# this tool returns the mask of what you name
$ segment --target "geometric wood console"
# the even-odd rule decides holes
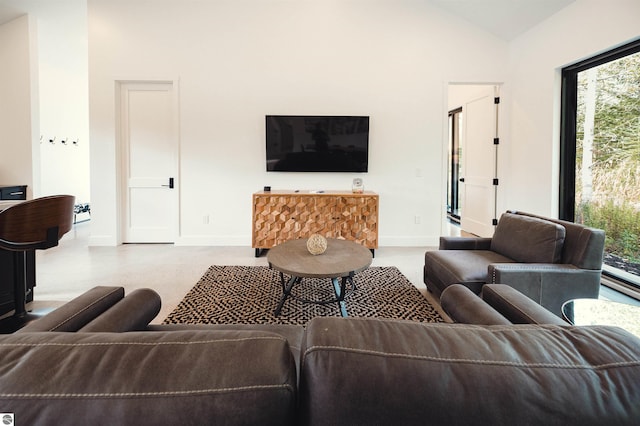
[[[309,237],[312,234],[319,234],[329,238],[344,239],[354,241],[372,250],[378,248],[378,216],[379,196],[372,192],[354,193],[350,191],[325,191],[320,193],[311,191],[261,191],[253,194],[253,214],[252,247],[256,249],[256,257],[264,249],[268,249],[289,240]]]

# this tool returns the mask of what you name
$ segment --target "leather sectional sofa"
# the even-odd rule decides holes
[[[428,289],[437,297],[450,285],[459,283],[469,287],[475,294],[479,294],[486,283],[508,284],[560,317],[563,302],[576,298],[598,298],[603,260],[605,235],[603,230],[591,228],[575,223],[552,219],[516,211],[508,211],[501,216],[492,238],[466,237],[441,237],[439,250],[425,252],[424,281]]]
[[[474,313],[465,320],[493,317],[500,319],[497,325],[457,324],[426,324],[404,321],[324,317],[311,320],[306,327],[270,325],[148,325],[159,311],[160,299],[152,290],[137,290],[124,297],[123,288],[97,287],[13,334],[0,336],[0,411],[15,414],[15,424],[142,425],[176,424],[257,425],[475,425],[566,425],[637,424],[640,417],[640,339],[614,327],[574,327],[566,325],[513,324],[506,316],[468,289],[453,286],[442,295],[449,308],[464,304]],[[496,292],[508,301],[513,294]]]

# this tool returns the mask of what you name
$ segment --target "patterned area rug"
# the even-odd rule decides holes
[[[291,324],[304,325],[315,316],[340,316],[340,311],[337,303],[326,304],[304,303],[293,297],[289,297],[283,306],[280,316],[276,317],[274,311],[282,295],[282,287],[279,273],[265,266],[214,266],[210,268],[170,315],[164,320],[164,324],[226,324],[233,323],[256,324]],[[356,289],[345,297],[346,310],[350,317],[371,317],[410,320],[424,322],[445,322],[437,311],[396,267],[371,267],[353,277]],[[330,279],[304,279],[292,291],[297,297],[313,300],[325,300],[335,297]]]

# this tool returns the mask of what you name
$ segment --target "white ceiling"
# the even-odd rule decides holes
[[[575,1],[576,0],[424,0],[450,13],[466,20],[505,40],[511,40]],[[0,24],[5,23],[23,14],[36,9],[43,0],[0,0]]]
[[[3,24],[12,20],[28,12],[31,5],[29,4],[21,4],[16,0],[0,0],[0,24]]]
[[[472,23],[505,40],[512,40],[573,2],[576,0],[427,0],[432,4],[437,6]]]

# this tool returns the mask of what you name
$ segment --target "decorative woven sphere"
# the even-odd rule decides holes
[[[317,234],[312,234],[307,241],[307,248],[309,252],[313,255],[319,255],[325,252],[327,248],[327,242],[326,238],[321,235]]]

